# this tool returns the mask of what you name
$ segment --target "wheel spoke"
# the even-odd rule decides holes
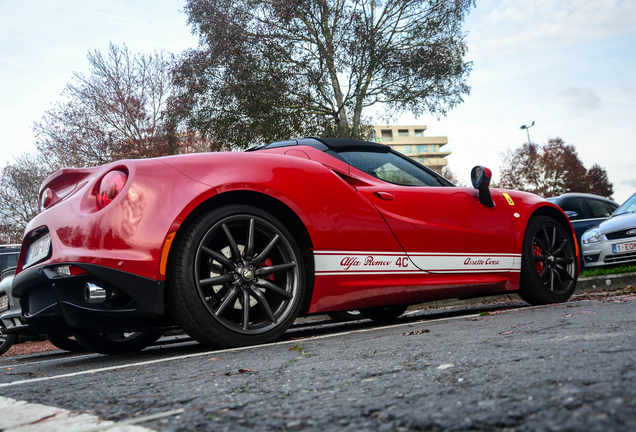
[[[549,283],[548,289],[549,287],[550,291],[554,291],[554,272],[548,266],[549,272],[549,280],[548,285]]]
[[[265,297],[262,292],[258,289],[250,287],[253,295],[262,308],[265,312],[272,323],[277,323],[277,320],[273,314]]]
[[[218,317],[223,313],[225,309],[235,301],[239,293],[240,289],[235,285],[229,293],[228,293],[214,313],[214,315]]]
[[[255,221],[252,217],[249,222],[248,232],[247,237],[247,243],[245,253],[245,259],[252,259],[254,254],[255,230]]]
[[[563,281],[556,268],[552,268],[552,272],[556,277],[558,283],[560,287],[560,291],[563,291],[564,286]]]
[[[243,329],[248,331],[250,316],[250,296],[249,292],[245,289],[241,291],[243,292],[242,293],[243,321]]]
[[[234,280],[234,278],[232,274],[226,274],[218,276],[204,279],[199,281],[199,284],[203,286],[208,285],[218,285],[226,282],[230,282]]]
[[[266,258],[278,241],[280,237],[277,233],[270,242],[261,253],[258,254],[252,261],[253,265],[257,266],[261,264]]]
[[[270,266],[263,267],[256,269],[256,275],[266,275],[280,271],[291,269],[296,267],[296,263],[294,262],[289,262],[291,263],[287,263]]]
[[[201,249],[205,252],[223,265],[227,268],[234,270],[234,262],[221,253],[215,251],[207,247],[201,245]]]
[[[567,239],[563,239],[561,243],[558,248],[554,251],[553,255],[557,255],[561,253],[562,252],[564,248],[567,243]]]
[[[539,274],[539,276],[542,280],[549,268],[548,264],[547,266],[546,264]]]
[[[547,256],[543,255],[533,255],[534,260],[535,262],[537,261],[546,262],[547,260]]]
[[[553,232],[552,239],[550,247],[550,250],[554,250],[554,248],[556,244],[556,240],[557,234],[556,227],[552,227]]]
[[[263,287],[261,288],[269,289],[288,299],[294,298],[292,294],[288,292],[274,284],[268,281],[260,278],[256,284],[259,287]]]
[[[542,250],[543,253],[546,254],[549,252],[549,249],[542,239],[535,237],[534,241],[535,241]]]
[[[565,277],[566,280],[570,281],[574,280],[574,279],[566,269],[559,265],[557,265],[556,268],[562,272]]]
[[[572,258],[557,258],[556,262],[559,264],[569,264],[574,262],[574,259]]]
[[[232,257],[235,261],[239,259],[241,257],[239,249],[235,241],[226,224],[223,224],[222,227],[228,240]]]

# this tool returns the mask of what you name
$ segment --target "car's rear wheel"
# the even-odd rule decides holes
[[[73,352],[83,352],[87,351],[86,348],[75,339],[70,336],[66,335],[54,334],[45,334],[46,338],[56,347],[62,350]]]
[[[0,355],[4,354],[14,343],[16,338],[16,334],[8,334],[0,333]],[[2,325],[0,321],[0,326],[3,330],[5,328],[3,324]]]
[[[393,306],[375,307],[371,308],[361,309],[360,312],[364,317],[376,321],[385,322],[389,322],[395,320],[405,312],[408,306],[409,305],[395,305]]]
[[[578,273],[575,247],[572,234],[567,232],[554,218],[544,216],[532,218],[528,224],[524,238],[519,295],[528,303],[535,305],[563,302],[567,301],[574,292]]]
[[[143,349],[157,341],[162,335],[161,331],[153,332],[109,333],[101,333],[92,331],[74,335],[76,340],[89,351],[104,354],[112,355],[133,353]]]
[[[284,333],[293,322],[300,310],[305,292],[304,267],[301,253],[291,234],[275,217],[260,209],[244,205],[233,205],[219,208],[202,216],[180,234],[170,254],[168,303],[171,313],[179,325],[192,337],[202,343],[226,346],[241,346],[272,341]]]

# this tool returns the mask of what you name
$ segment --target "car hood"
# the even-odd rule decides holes
[[[631,228],[636,228],[636,213],[628,213],[615,216],[601,223],[598,228],[603,234],[624,229]]]

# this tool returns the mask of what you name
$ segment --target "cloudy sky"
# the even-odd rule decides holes
[[[575,146],[586,168],[597,163],[606,169],[615,189],[614,199],[620,203],[636,191],[636,81],[636,0],[477,0],[477,6],[466,21],[469,49],[468,59],[475,62],[469,82],[473,90],[463,104],[440,120],[426,116],[414,119],[404,115],[397,123],[428,125],[428,135],[447,135],[452,153],[449,159],[451,168],[467,181],[471,166],[479,164],[491,167],[497,180],[503,150],[520,146],[527,140],[526,132],[519,129],[521,125],[536,122],[529,132],[532,141],[542,144],[556,136]],[[164,49],[176,54],[196,44],[182,12],[183,0],[137,0],[133,2],[122,0],[34,0],[24,1],[0,0],[0,162],[2,166],[23,152],[33,151],[32,125],[59,96],[74,71],[87,71],[86,53],[90,50],[106,51],[110,40],[117,45],[125,43],[133,52]]]

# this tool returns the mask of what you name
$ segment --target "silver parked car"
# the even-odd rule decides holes
[[[617,209],[608,220],[604,221],[596,228],[590,229],[583,234],[581,240],[581,251],[586,267],[600,266],[618,264],[636,264],[636,194],[634,194]]]

